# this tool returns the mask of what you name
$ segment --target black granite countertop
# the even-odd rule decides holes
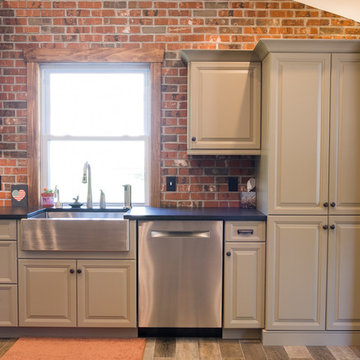
[[[255,209],[225,208],[164,208],[142,207],[134,207],[129,212],[124,215],[124,219],[139,220],[222,220],[245,221],[265,221],[267,216]]]
[[[31,216],[34,215],[39,212],[44,211],[43,209],[35,208],[26,208],[26,209],[18,207],[2,207],[4,208],[0,208],[0,219],[12,219],[16,220],[17,219],[26,218]]]
[[[252,221],[265,221],[267,216],[255,209],[225,208],[165,208],[143,207],[134,207],[124,215],[124,219],[137,220],[217,220]],[[0,219],[19,219],[31,217],[47,210],[43,208],[30,208],[26,209],[18,208],[5,207],[0,209]],[[78,211],[120,211],[124,212],[125,209],[118,208],[112,208],[102,209],[96,208],[90,209],[82,208],[73,210]],[[47,211],[71,211],[72,209],[68,207],[60,209],[51,208]]]

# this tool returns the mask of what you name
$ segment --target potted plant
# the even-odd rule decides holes
[[[53,190],[49,189],[47,189],[46,186],[41,194],[41,206],[45,208],[52,207],[55,205],[54,200],[54,194]]]

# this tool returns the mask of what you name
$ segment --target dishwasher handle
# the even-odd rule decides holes
[[[151,237],[154,238],[172,238],[176,237],[181,238],[210,238],[210,231],[158,231],[155,230],[151,231]]]

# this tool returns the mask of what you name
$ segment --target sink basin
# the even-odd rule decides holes
[[[123,218],[124,212],[108,211],[49,211],[33,217],[21,220],[21,249],[25,251],[94,251],[98,252],[121,251],[129,251],[129,221]]]

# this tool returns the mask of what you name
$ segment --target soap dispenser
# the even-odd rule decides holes
[[[132,205],[131,202],[131,185],[129,184],[125,184],[124,186],[123,184],[124,190],[124,206],[126,209],[130,209]]]
[[[105,209],[106,207],[105,194],[102,189],[101,191],[100,189],[100,209]]]

